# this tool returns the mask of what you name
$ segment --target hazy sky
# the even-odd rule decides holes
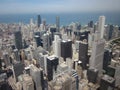
[[[54,13],[52,12],[56,13],[71,12],[110,12],[114,11],[116,12],[120,12],[120,0],[0,0],[0,14],[6,14],[11,13],[9,14],[16,13],[50,13],[48,12]]]

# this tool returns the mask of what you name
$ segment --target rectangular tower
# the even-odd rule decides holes
[[[58,33],[59,31],[60,27],[59,23],[60,25],[60,19],[58,15],[56,18],[56,27]]]
[[[61,43],[61,57],[65,58],[63,59],[66,60],[66,58],[72,58],[72,41],[70,40],[63,40]]]
[[[90,64],[90,68],[94,68],[99,70],[98,71],[102,72],[103,66],[103,60],[104,52],[104,48],[105,40],[103,39],[98,40],[94,41],[92,51],[92,53],[89,64]]]
[[[53,56],[49,56],[48,58],[47,56],[47,71],[48,81],[51,81],[53,78],[53,74],[54,72],[53,71],[57,72],[57,66],[59,62],[57,57]]]
[[[42,70],[43,69],[40,69],[33,65],[31,65],[30,70],[30,75],[32,76],[35,86],[36,89],[34,90],[42,90],[41,81],[42,77],[43,78],[41,74]]]
[[[82,68],[85,69],[87,68],[87,64],[88,60],[87,62],[88,58],[88,43],[86,42],[80,41],[79,44],[79,60],[82,61]]]
[[[40,27],[41,21],[41,17],[42,16],[38,15],[37,22],[37,26]]]
[[[14,33],[15,39],[15,43],[16,47],[18,50],[22,49],[23,45],[22,47],[22,36],[21,31],[17,31]]]
[[[105,16],[100,16],[99,19],[98,31],[100,32],[100,37],[101,39],[104,38],[104,30],[105,20]]]

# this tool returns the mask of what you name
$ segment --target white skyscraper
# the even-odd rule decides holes
[[[62,56],[61,55],[61,40],[58,35],[55,35],[54,38],[54,42],[52,43],[54,43],[53,47],[55,55],[58,57]]]
[[[42,70],[33,65],[31,65],[30,68],[30,74],[32,77],[35,84],[36,90],[42,90],[41,81],[41,72]]]
[[[100,70],[98,71],[102,72],[103,65],[103,61],[104,49],[105,40],[103,39],[99,39],[101,40],[95,40],[93,43],[92,53],[89,64],[90,64],[90,68],[94,68]]]
[[[92,46],[92,52],[91,57],[89,62],[90,68],[93,68],[98,70],[99,72],[99,76],[101,76],[103,69],[103,62],[104,48],[105,43],[104,36],[104,28],[105,20],[105,16],[100,16],[99,18],[99,22],[98,29],[94,34],[94,38]]]
[[[100,38],[103,38],[104,36],[104,30],[105,20],[105,16],[100,16],[99,19],[98,31],[100,32]]]
[[[47,33],[42,36],[43,42],[43,48],[48,51],[50,51],[50,33],[47,32]]]

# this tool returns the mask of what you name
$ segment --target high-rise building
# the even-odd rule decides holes
[[[61,40],[58,35],[54,35],[53,47],[55,55],[58,57],[62,56],[61,55]]]
[[[60,29],[60,17],[58,15],[56,18],[56,27],[58,33]]]
[[[87,71],[87,77],[89,82],[96,83],[97,82],[98,70],[96,69],[89,68]]]
[[[117,88],[120,84],[120,65],[116,65],[116,66],[109,65],[106,71],[106,74],[114,78],[115,78],[115,85]]]
[[[3,54],[3,59],[6,66],[9,66],[10,64],[10,60],[8,52],[4,51]]]
[[[100,32],[100,38],[103,39],[104,37],[104,30],[105,20],[105,16],[100,16],[99,19],[98,31]]]
[[[103,68],[103,62],[104,50],[104,46],[105,42],[104,39],[99,39],[101,40],[97,40],[93,42],[92,54],[89,62],[90,66],[90,68],[94,68],[99,70],[98,71],[102,72]]]
[[[73,70],[72,72],[72,76],[74,79],[72,80],[73,82],[72,82],[72,90],[79,90],[79,77],[76,71]],[[74,82],[76,82],[74,83]],[[75,81],[74,81],[75,80]],[[74,87],[75,86],[75,87]]]
[[[27,74],[22,74],[24,75],[20,75],[18,78],[18,81],[21,82],[23,90],[34,90],[34,83],[32,79],[32,77]]]
[[[52,43],[52,37],[50,33],[45,33],[42,37],[43,44],[43,48],[48,51],[50,51],[51,41]]]
[[[20,56],[18,50],[19,49],[14,49],[13,53],[14,52],[15,59],[16,61],[20,61]]]
[[[4,80],[2,79],[4,78],[0,79],[1,80],[0,83],[0,90],[14,90],[12,88],[7,81],[8,80]]]
[[[88,58],[88,43],[83,41],[80,41],[79,46],[79,60],[82,61],[82,67],[83,69],[87,69],[87,64],[88,60],[87,62]]]
[[[21,31],[17,31],[14,33],[15,37],[15,44],[17,49],[19,50],[23,48],[22,43],[22,36]]]
[[[24,64],[20,62],[17,62],[13,64],[13,73],[14,77],[16,80],[17,82],[18,80],[18,76],[22,74],[23,74],[24,68]]]
[[[75,86],[76,87],[73,81],[73,84],[72,81],[73,80],[71,76],[67,73],[67,74],[60,75],[57,77],[56,78],[54,81],[51,81],[48,83],[49,89],[47,90],[78,90],[76,88],[74,89]],[[73,88],[73,89],[72,89],[72,88]]]
[[[38,15],[37,22],[37,26],[40,27],[41,21],[41,17],[42,16]]]
[[[91,21],[88,23],[88,27],[93,28],[94,24],[93,21]]]
[[[107,70],[108,65],[110,65],[112,56],[112,53],[110,49],[105,49],[104,53],[103,64],[103,69],[106,70]]]
[[[52,35],[52,40],[54,40],[54,36],[56,32],[57,31],[55,27],[50,27],[50,31]]]
[[[36,35],[34,37],[38,48],[38,46],[44,46],[42,45],[42,41],[40,37],[40,36]]]
[[[94,38],[94,33],[92,33],[88,35],[88,43],[89,47],[92,47],[92,45]]]
[[[48,54],[39,53],[39,60],[37,60],[37,64],[44,70],[45,74],[47,74],[47,60]]]
[[[70,40],[63,40],[61,43],[61,57],[63,57],[66,62],[66,58],[72,58],[72,41]]]
[[[42,78],[43,74],[42,76],[43,72],[42,74],[43,70],[40,68],[35,67],[37,66],[31,65],[30,68],[30,75],[32,76],[35,86],[35,90],[42,90],[42,84],[43,76]]]
[[[2,39],[0,39],[0,50],[2,46]]]
[[[59,62],[57,57],[53,56],[49,56],[48,58],[47,56],[47,71],[48,81],[54,80],[53,79],[53,73],[56,73],[57,71],[57,67]]]
[[[115,79],[107,75],[104,75],[101,80],[100,85],[100,90],[114,90],[115,83]]]
[[[114,26],[112,25],[108,25],[108,40],[109,40],[113,38],[112,35],[113,37]]]

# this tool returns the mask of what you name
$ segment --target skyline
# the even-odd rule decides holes
[[[120,5],[119,7],[120,0],[90,0],[92,1],[88,0],[59,0],[61,1],[54,0],[48,1],[50,0],[43,0],[45,1],[41,0],[0,0],[0,14],[14,14],[31,13],[74,13],[78,12],[76,13],[85,12],[120,12]]]

